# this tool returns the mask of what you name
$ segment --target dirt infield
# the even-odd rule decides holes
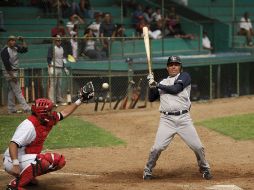
[[[183,142],[178,136],[174,140],[168,149],[163,152],[154,170],[154,174],[157,178],[151,181],[142,181],[142,172],[148,156],[149,151],[153,143],[159,119],[158,107],[158,103],[154,103],[151,108],[150,104],[147,109],[141,109],[117,111],[107,111],[95,113],[88,110],[93,110],[92,105],[82,105],[75,114],[109,131],[126,142],[125,146],[102,148],[85,148],[63,149],[55,151],[65,155],[67,162],[67,166],[58,172],[39,177],[39,186],[35,189],[44,190],[68,190],[66,189],[85,190],[148,190],[148,189],[161,190],[169,189],[176,190],[201,190],[213,185],[223,184],[228,185],[233,184],[238,186],[245,190],[254,190],[254,166],[253,162],[254,158],[254,141],[237,141],[200,126],[196,126],[201,139],[206,149],[206,156],[211,166],[214,178],[209,181],[202,179],[197,166],[194,154]],[[239,97],[241,98],[223,99],[200,103],[193,103],[191,114],[194,121],[200,121],[205,119],[254,112],[254,97]],[[0,170],[0,190],[12,178]],[[36,188],[30,187],[26,189],[34,189]],[[2,169],[2,162],[0,166]]]

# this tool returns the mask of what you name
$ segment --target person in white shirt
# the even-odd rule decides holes
[[[252,46],[253,45],[252,38],[252,37],[254,34],[252,27],[252,25],[251,21],[249,17],[249,13],[247,12],[245,12],[243,17],[241,19],[239,25],[240,29],[238,33],[240,35],[245,35],[246,37],[247,42],[248,46]]]
[[[53,111],[53,103],[50,99],[42,98],[36,99],[35,103],[31,107],[32,114],[26,119],[20,123],[15,132],[9,143],[9,145],[5,152],[3,156],[3,166],[5,171],[9,174],[15,177],[9,184],[5,190],[20,190],[25,188],[22,188],[30,183],[36,184],[37,180],[36,177],[43,175],[50,172],[58,170],[64,167],[66,162],[64,156],[58,153],[52,152],[46,152],[42,153],[43,145],[48,135],[53,127],[60,121],[64,119],[73,113],[82,103],[82,102],[86,102],[94,96],[94,88],[92,82],[89,82],[81,88],[79,92],[77,100],[66,108],[59,112]]]
[[[204,31],[203,34],[202,43],[203,49],[206,49],[212,51],[213,49],[212,44],[211,46],[211,42],[208,36],[206,31]]]

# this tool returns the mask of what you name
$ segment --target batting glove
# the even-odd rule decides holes
[[[153,73],[151,73],[147,75],[147,79],[150,80],[154,80],[154,76]]]
[[[150,79],[148,82],[149,86],[149,88],[156,88],[157,87],[157,83],[154,79]]]

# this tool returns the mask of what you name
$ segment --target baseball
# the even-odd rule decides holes
[[[107,83],[103,83],[102,86],[103,89],[108,89],[109,88],[109,84]]]

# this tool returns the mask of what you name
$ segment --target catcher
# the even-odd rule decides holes
[[[66,162],[64,156],[60,154],[56,153],[41,153],[43,146],[44,142],[52,128],[60,121],[67,117],[75,111],[82,103],[82,102],[86,102],[94,96],[94,88],[92,82],[88,82],[85,86],[81,88],[78,95],[78,99],[72,104],[68,106],[60,112],[53,111],[53,104],[51,100],[44,98],[40,98],[35,101],[31,108],[32,114],[19,125],[16,130],[11,140],[7,149],[4,154],[3,164],[6,172],[15,177],[9,184],[6,189],[9,190],[25,190],[21,187],[23,187],[30,183],[37,183],[36,177],[50,172],[58,170],[64,167]]]

